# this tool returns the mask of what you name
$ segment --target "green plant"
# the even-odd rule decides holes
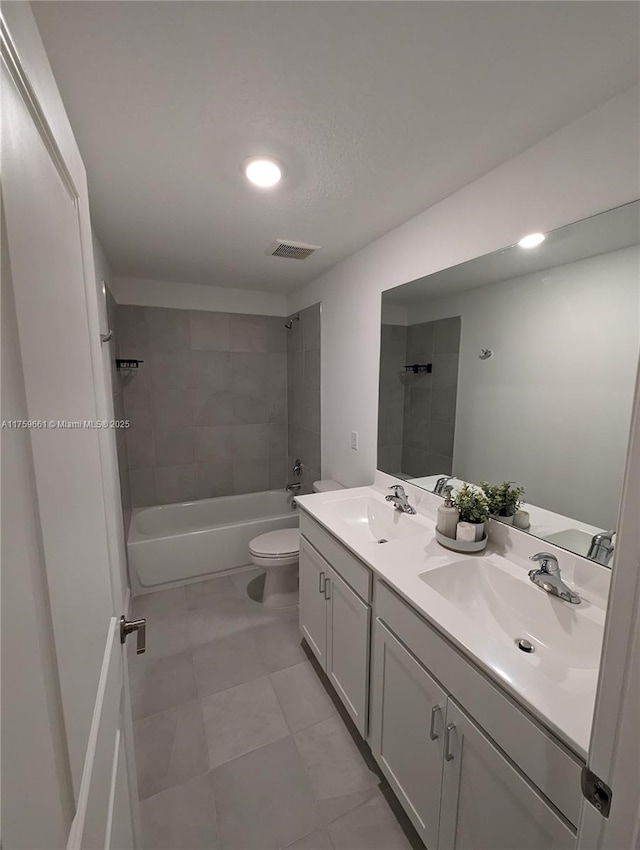
[[[499,485],[493,484],[483,481],[480,485],[488,501],[490,513],[495,516],[510,517],[514,515],[521,505],[521,500],[525,491],[525,487],[513,486],[516,482],[511,482],[505,481]]]
[[[489,516],[489,503],[484,493],[468,484],[464,484],[452,495],[452,503],[458,509],[461,521],[475,523],[481,523],[486,521]]]

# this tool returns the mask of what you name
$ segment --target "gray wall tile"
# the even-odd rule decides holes
[[[197,498],[196,475],[196,467],[192,465],[179,465],[171,467],[156,468],[156,492],[159,504],[165,504],[193,500]]]
[[[233,466],[232,462],[216,464],[205,464],[201,463],[197,464],[196,472],[197,484],[197,498],[209,498],[233,494],[234,490],[233,475]]]
[[[152,350],[169,352],[187,350],[191,347],[190,342],[190,333],[189,316],[187,311],[164,308],[147,307],[145,310],[149,335],[149,345]]]
[[[152,430],[138,426],[133,426],[127,430],[127,455],[129,468],[136,469],[153,468],[155,464],[154,443]]]
[[[204,426],[195,428],[196,460],[200,463],[213,463],[217,464],[229,462],[233,457],[233,428],[229,426]]]
[[[309,454],[307,475],[320,475],[320,310],[318,304],[302,312],[291,333],[284,329],[284,318],[142,307],[117,307],[113,301],[115,337],[123,355],[145,360],[137,376],[113,402],[132,423],[130,431],[119,436],[121,448],[119,455],[123,494],[137,506],[283,487],[287,481],[288,453]],[[114,375],[114,388],[119,388],[119,376]],[[303,425],[309,432],[305,447]]]
[[[191,347],[194,350],[230,351],[230,314],[206,311],[190,311],[189,315],[190,319]]]
[[[149,506],[157,504],[157,500],[155,482],[155,468],[149,469],[130,469],[129,474],[132,504],[135,507],[140,507]]]
[[[194,428],[154,428],[155,467],[169,467],[193,463],[195,459],[195,437]]]
[[[259,460],[255,461],[235,461],[233,466],[234,482],[234,489],[236,494],[265,491],[269,489],[269,466],[268,461]]]
[[[193,391],[194,421],[195,426],[218,425],[230,425],[233,421],[233,395],[231,390],[221,390],[197,389]]]

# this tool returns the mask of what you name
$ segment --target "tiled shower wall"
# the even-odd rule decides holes
[[[132,427],[126,433],[132,505],[141,506],[280,488],[285,485],[287,444],[287,341],[284,318],[261,316],[119,305],[117,319],[120,356],[144,360],[138,373],[124,389],[124,406]]]
[[[287,331],[288,413],[288,444],[287,473],[288,481],[295,482],[292,470],[295,460],[299,458],[303,461],[302,494],[311,492],[313,482],[321,478],[321,437],[320,368],[321,312],[319,303],[299,312],[299,321],[294,318],[291,330]]]
[[[378,469],[393,475],[401,471],[402,458],[403,418],[405,391],[403,367],[406,362],[407,334],[407,326],[382,324],[381,329],[381,344],[378,424]]]
[[[406,328],[382,325],[381,352],[379,436],[379,468],[390,473],[401,473],[410,477],[452,473],[461,324],[460,316],[447,319],[411,325]],[[403,331],[407,333],[404,364],[433,364],[433,372],[393,374],[401,359]],[[398,438],[401,426],[401,452],[398,456]]]

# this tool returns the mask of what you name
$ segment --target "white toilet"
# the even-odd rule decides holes
[[[299,528],[286,528],[265,533],[251,540],[249,547],[251,562],[266,571],[262,602],[266,607],[273,608],[289,607],[297,604],[298,596]],[[342,485],[332,480],[314,481],[313,488],[314,492],[326,492],[343,489]]]

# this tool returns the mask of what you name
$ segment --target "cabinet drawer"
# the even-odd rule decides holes
[[[317,522],[301,510],[300,517],[300,532],[331,565],[336,571],[356,592],[366,603],[371,601],[372,575],[371,571],[355,558],[351,553]]]
[[[383,622],[427,668],[448,693],[452,693],[465,709],[483,729],[572,824],[577,825],[582,801],[580,778],[583,763],[539,723],[494,684],[403,600],[382,581],[376,581],[374,615]]]

